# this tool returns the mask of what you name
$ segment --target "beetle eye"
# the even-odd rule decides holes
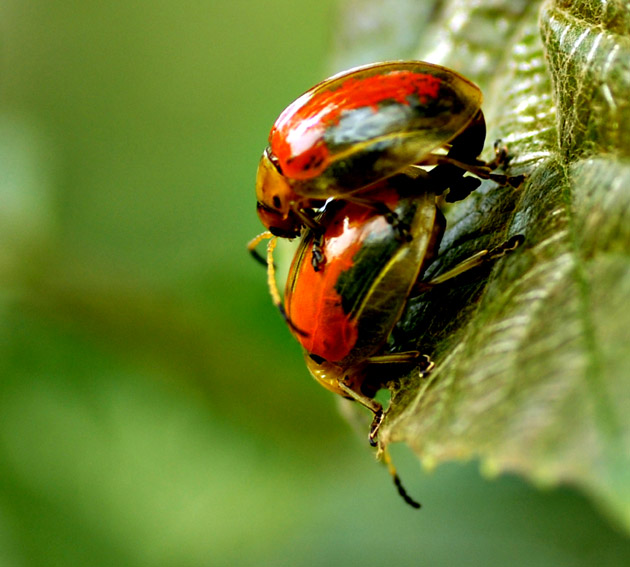
[[[316,364],[321,364],[326,361],[325,360],[325,359],[318,355],[310,353],[309,356]]]
[[[274,195],[273,199],[272,200],[274,208],[279,209],[281,208],[281,200],[278,195]]]

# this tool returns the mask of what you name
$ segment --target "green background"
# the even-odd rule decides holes
[[[334,1],[154,1],[89,3],[75,2],[9,1],[1,6],[0,138],[0,565],[489,565],[624,565],[630,559],[630,543],[600,516],[583,496],[567,489],[540,493],[516,478],[482,480],[475,464],[444,466],[428,476],[400,446],[393,452],[408,489],[425,507],[418,513],[399,500],[385,469],[375,464],[363,430],[356,434],[339,413],[336,399],[309,379],[298,348],[268,299],[264,270],[249,258],[244,244],[261,229],[254,211],[254,175],[270,126],[285,105],[332,70],[327,65],[336,15]]]

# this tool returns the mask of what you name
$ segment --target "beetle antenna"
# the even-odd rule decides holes
[[[265,231],[254,238],[249,242],[247,246],[248,250],[254,259],[260,263],[264,266],[266,265],[265,259],[257,252],[256,248],[263,240],[267,239],[271,239],[274,235],[269,231]]]
[[[381,457],[383,461],[387,466],[391,476],[399,494],[407,504],[416,509],[421,508],[421,504],[412,498],[407,492],[403,485],[401,480],[391,459],[388,449],[385,446],[382,451]]]
[[[280,312],[282,316],[290,328],[296,333],[302,336],[308,336],[308,333],[299,328],[292,322],[285,309],[276,283],[273,255],[277,242],[277,238],[269,233],[270,240],[267,249],[267,258],[266,262],[267,266],[268,284],[273,303]],[[262,240],[264,238],[261,238],[256,244]]]

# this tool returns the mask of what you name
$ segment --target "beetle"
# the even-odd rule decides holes
[[[367,377],[375,365],[410,363],[417,360],[427,373],[432,367],[431,359],[417,351],[387,353],[386,342],[413,291],[423,291],[442,283],[470,269],[496,259],[519,245],[523,239],[519,234],[494,249],[481,251],[430,281],[422,281],[423,274],[436,256],[446,225],[434,192],[415,190],[416,180],[405,174],[399,174],[381,182],[378,187],[378,198],[395,212],[408,227],[412,238],[404,241],[397,237],[396,230],[377,210],[346,200],[329,202],[318,221],[323,228],[323,252],[328,260],[320,270],[313,266],[313,242],[319,235],[318,231],[308,230],[301,239],[290,268],[282,301],[276,288],[272,258],[274,238],[268,249],[269,282],[274,302],[281,310],[289,323],[292,332],[303,348],[307,367],[311,374],[322,386],[335,393],[358,402],[370,410],[374,416],[369,435],[370,444],[377,446],[378,431],[384,416],[383,406],[374,399],[375,392],[385,384],[375,383]],[[393,470],[394,478],[401,494],[411,505],[415,503],[405,494]]]
[[[419,356],[418,352],[382,355],[381,350],[401,314],[412,291],[425,291],[483,263],[493,260],[516,247],[523,240],[519,234],[493,250],[483,250],[458,264],[443,274],[427,282],[421,280],[423,274],[436,256],[446,225],[445,219],[438,205],[435,193],[414,191],[416,181],[402,173],[380,184],[379,196],[409,227],[411,240],[400,241],[395,230],[377,211],[349,201],[333,202],[319,219],[324,230],[323,250],[328,259],[322,270],[316,270],[312,265],[314,231],[308,231],[301,240],[289,271],[284,294],[283,311],[290,322],[292,332],[306,352],[307,366],[319,383],[335,393],[357,400],[379,417],[382,411],[375,402],[362,392],[363,368],[371,364],[411,361]],[[377,430],[373,428],[369,439],[373,442]]]
[[[284,295],[284,310],[293,327],[293,333],[304,349],[307,368],[315,379],[328,390],[356,401],[374,413],[374,419],[369,436],[370,443],[374,445],[383,412],[382,406],[372,398],[376,390],[365,383],[367,367],[374,364],[414,362],[420,355],[418,351],[384,354],[382,348],[402,312],[412,288],[435,255],[444,231],[445,221],[433,193],[424,192],[412,197],[401,195],[400,186],[411,184],[405,175],[388,180],[388,186],[394,181],[398,184],[397,190],[382,190],[379,197],[408,225],[412,240],[402,241],[396,237],[395,230],[385,218],[374,210],[346,201],[325,211],[322,220],[324,229],[323,252],[328,259],[322,270],[315,269],[312,260],[315,231],[309,231],[302,240],[290,268]]]
[[[425,176],[426,183],[417,185],[418,189],[439,193],[449,189],[448,200],[460,200],[481,184],[478,178],[463,175],[468,171],[479,177],[517,186],[523,178],[490,173],[501,159],[488,163],[477,159],[484,146],[486,131],[484,117],[481,109],[482,93],[476,85],[451,69],[420,61],[390,61],[357,67],[336,75],[316,85],[297,99],[282,112],[271,129],[269,143],[259,162],[256,181],[257,211],[262,223],[269,230],[250,242],[249,248],[252,254],[260,241],[273,235],[288,238],[298,237],[304,227],[324,232],[316,216],[328,198],[344,199],[376,209],[397,227],[399,236],[408,237],[408,230],[379,198],[379,182],[395,174],[415,169],[414,177]],[[316,270],[326,257],[319,252],[319,241],[315,240],[313,262]],[[430,174],[419,166],[435,166]]]

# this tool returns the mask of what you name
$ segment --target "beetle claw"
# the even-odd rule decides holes
[[[384,413],[382,407],[375,412],[373,420],[370,429],[368,437],[369,442],[372,447],[378,446],[378,441],[377,439],[380,428],[384,419]]]
[[[317,272],[322,268],[325,263],[326,259],[323,251],[322,242],[323,235],[317,234],[313,240],[312,249],[312,265],[315,272]]]
[[[403,242],[410,242],[413,238],[411,234],[411,226],[407,223],[401,220],[396,213],[392,211],[392,212],[386,215],[386,220],[392,227],[395,232],[395,236],[398,241]]]
[[[488,252],[487,256],[487,260],[495,260],[502,257],[508,253],[513,251],[521,245],[522,245],[525,239],[525,236],[521,234],[518,234],[511,237],[506,241],[501,244]]]
[[[312,265],[315,272],[319,271],[325,263],[325,257],[319,248],[313,246],[312,257]]]
[[[494,160],[490,164],[495,168],[502,166],[507,166],[512,156],[509,155],[507,144],[506,146],[501,139],[496,139],[493,144],[495,156]]]
[[[421,358],[423,359],[419,364],[420,378],[423,379],[427,377],[431,373],[435,366],[435,364],[428,355],[422,355]]]
[[[501,167],[506,168],[509,164],[513,156],[509,154],[508,147],[501,139],[496,139],[493,145],[495,156],[493,160],[487,164],[493,170]],[[523,183],[527,176],[523,174],[512,176],[504,176],[504,181],[501,185],[509,185],[515,188],[517,188]]]

